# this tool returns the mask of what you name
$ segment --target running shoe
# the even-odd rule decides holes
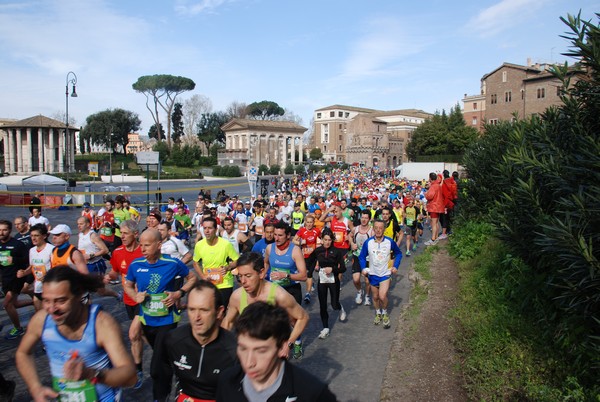
[[[318,336],[319,339],[325,339],[325,338],[329,337],[330,333],[330,329],[328,328],[324,328],[320,333]]]
[[[144,379],[144,374],[142,370],[138,370],[137,373],[137,380],[134,386],[132,387],[135,389],[140,389],[143,383]]]
[[[355,303],[358,305],[362,304],[362,291],[358,291],[355,298]]]
[[[365,297],[364,304],[366,306],[370,306],[372,304],[370,296],[366,295]]]
[[[405,254],[406,256],[410,256],[411,255],[411,251],[409,250],[407,250]]]
[[[374,321],[374,325],[378,325],[380,324],[382,319],[382,315],[380,314],[376,314]]]
[[[346,321],[347,315],[347,314],[342,306],[341,309],[339,317],[339,320],[342,322]]]
[[[445,234],[441,234],[438,238],[438,240],[444,240],[448,238],[449,237]]]
[[[303,350],[302,343],[294,343],[293,347],[293,351],[292,356],[294,359],[298,359],[302,358],[303,354]]]
[[[413,251],[416,251],[417,249],[417,243],[415,243],[412,248]]]
[[[311,300],[311,296],[310,293],[306,293],[304,299],[304,303],[306,304],[310,304]]]
[[[16,328],[17,327],[13,327],[4,338],[8,340],[15,339],[24,335],[25,331],[22,327]]]
[[[382,316],[383,327],[387,329],[388,328],[390,328],[390,322],[389,317],[387,313],[384,313]]]
[[[121,283],[119,279],[115,279],[117,280],[112,280],[111,279],[110,284],[115,285],[119,284]]]

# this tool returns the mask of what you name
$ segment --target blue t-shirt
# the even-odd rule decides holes
[[[268,245],[274,243],[267,243],[265,239],[263,238],[254,244],[251,251],[254,252],[260,253],[263,257],[264,259],[265,255],[266,248]]]
[[[139,292],[147,292],[148,296],[144,302],[140,304],[139,316],[142,324],[149,326],[162,326],[177,323],[180,319],[180,311],[173,306],[169,307],[164,306],[161,301],[167,295],[163,292],[179,290],[174,288],[174,280],[176,276],[186,277],[189,273],[189,268],[181,261],[163,254],[155,264],[150,264],[145,257],[137,258],[131,263],[125,280],[136,283]]]

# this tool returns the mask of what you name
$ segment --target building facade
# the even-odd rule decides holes
[[[308,129],[290,121],[277,121],[234,118],[220,128],[225,132],[226,148],[218,152],[218,162],[219,166],[238,165],[243,172],[250,166],[257,167],[264,164],[268,166],[277,165],[283,168],[288,164],[296,165],[303,162],[303,135]]]
[[[67,131],[65,123],[43,116],[39,115],[30,118],[5,123],[0,126],[0,136],[4,145],[4,172],[12,174],[55,173],[74,172],[75,139],[79,129],[69,126]],[[70,136],[69,143],[73,145],[67,151],[66,144],[66,135]]]
[[[549,70],[552,65],[546,64],[532,64],[529,59],[526,66],[509,63],[504,63],[499,67],[481,78],[481,95],[467,95],[463,98],[465,122],[469,125],[473,125],[477,121],[477,128],[482,132],[479,121],[489,124],[496,124],[500,121],[510,121],[544,113],[548,107],[561,104],[560,97],[564,89],[561,81],[556,78]],[[570,83],[573,84],[577,81],[578,77],[574,75]],[[474,110],[475,106],[479,110]]]
[[[412,109],[384,111],[340,105],[334,105],[316,110],[314,115],[313,138],[311,147],[321,149],[325,161],[334,162],[342,162],[370,167],[390,168],[407,161],[406,146],[416,128],[432,115],[420,110]]]

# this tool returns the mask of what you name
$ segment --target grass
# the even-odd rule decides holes
[[[420,315],[424,304],[428,297],[429,291],[429,282],[432,277],[430,268],[433,258],[433,253],[437,251],[438,246],[429,247],[421,254],[415,257],[412,268],[420,279],[412,282],[412,287],[410,295],[410,303],[403,313],[404,318],[408,321],[408,329],[406,333],[406,343],[414,342],[414,335],[417,329],[418,324],[417,319]]]
[[[600,400],[594,393],[582,389],[575,378],[568,375],[569,369],[552,349],[549,340],[540,335],[543,331],[538,325],[521,312],[518,303],[523,301],[514,299],[514,271],[527,272],[522,261],[511,257],[501,242],[490,236],[491,231],[481,225],[471,223],[455,230],[449,248],[458,260],[461,280],[457,306],[451,313],[458,325],[456,345],[462,359],[462,369],[470,399],[484,401],[577,401]]]

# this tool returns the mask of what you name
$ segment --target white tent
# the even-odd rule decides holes
[[[35,186],[44,186],[58,185],[67,186],[67,181],[64,180],[58,177],[46,174],[39,174],[41,175],[36,175],[28,177],[22,180],[22,185]]]

